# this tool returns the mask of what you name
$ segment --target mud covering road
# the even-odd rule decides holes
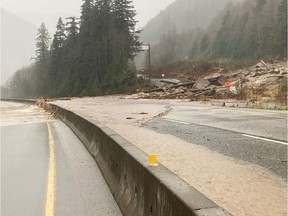
[[[262,111],[256,110],[215,107],[203,104],[171,100],[129,100],[118,97],[100,97],[92,98],[73,99],[69,101],[55,101],[54,103],[83,116],[87,118],[99,121],[109,127],[148,154],[156,154],[160,163],[165,166],[209,198],[234,215],[256,216],[287,215],[287,182],[284,176],[285,161],[278,174],[272,171],[277,165],[270,168],[263,164],[258,164],[260,159],[251,162],[246,158],[236,157],[237,149],[244,139],[246,144],[240,148],[239,155],[243,152],[248,151],[247,157],[251,159],[263,143],[266,149],[277,149],[280,159],[284,161],[287,147],[285,138],[287,126],[285,116],[287,116],[286,112]],[[227,142],[235,142],[230,148],[234,155],[230,155],[212,148],[213,144],[211,137],[213,133],[206,128],[215,128],[212,130],[221,130],[223,134],[219,136],[228,136],[216,140],[222,143],[223,139]],[[281,142],[283,144],[242,136],[242,134],[251,135],[257,137],[262,136],[272,140]],[[180,137],[182,129],[190,134],[190,140]],[[200,142],[203,136],[211,141],[210,146]],[[238,140],[230,134],[237,133],[242,138]],[[180,135],[176,138],[177,130]],[[272,157],[267,161],[276,159]],[[265,157],[269,155],[268,151]]]

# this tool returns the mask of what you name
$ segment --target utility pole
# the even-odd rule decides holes
[[[151,52],[151,48],[149,43],[148,45],[148,63],[149,77],[149,92],[151,89],[151,61],[150,63],[151,59],[150,60]]]
[[[144,51],[148,50],[148,67],[149,73],[148,71],[149,75],[148,73],[149,79],[149,92],[151,89],[151,48],[150,44],[142,44],[142,50]]]

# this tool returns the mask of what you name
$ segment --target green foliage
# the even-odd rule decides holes
[[[58,20],[58,22],[56,28],[56,32],[55,32],[53,41],[52,46],[52,51],[58,52],[56,51],[54,51],[61,48],[65,45],[64,44],[66,38],[65,29],[65,24],[63,22],[61,16]]]
[[[204,30],[198,29],[190,31],[177,32],[169,31],[163,36],[158,44],[152,47],[151,52],[152,66],[162,65],[185,59],[187,55],[192,60],[199,61],[229,63],[244,63],[253,60],[277,58],[281,59],[287,57],[287,0],[246,0],[239,4],[228,4],[224,10],[214,19],[208,28]]]
[[[197,29],[192,31],[184,31],[181,33],[177,33],[176,28],[171,28],[173,29],[163,36],[162,37],[160,43],[156,45],[151,48],[151,61],[153,66],[158,66],[185,59],[190,55],[192,58],[197,54],[200,47],[200,42],[196,41],[202,33],[201,29]],[[202,46],[207,46],[204,40]],[[193,45],[194,49],[192,51],[191,48]],[[206,42],[210,41],[208,37]],[[197,53],[196,51],[197,48]]]
[[[280,5],[279,5],[277,17],[277,23],[278,21],[277,30],[278,33],[275,38],[278,43],[276,43],[277,49],[280,53],[283,56],[287,56],[287,0],[282,0]]]
[[[209,61],[217,61],[225,59],[226,62],[244,62],[248,60],[261,58],[265,59],[274,58],[283,58],[287,57],[287,0],[254,0],[252,1],[244,1],[241,5],[229,6],[222,13],[222,20],[220,24],[215,21],[210,28],[219,25],[219,27],[216,34],[211,34],[211,30],[208,28],[200,39],[197,39],[192,48],[191,55],[194,59],[199,59]],[[207,37],[210,39],[207,46]]]
[[[48,57],[50,42],[50,38],[49,33],[44,23],[43,22],[38,30],[38,35],[36,41],[36,60],[40,62],[41,61]]]
[[[73,96],[96,95],[125,92],[134,90],[136,81],[136,69],[130,64],[139,49],[140,45],[138,36],[139,32],[135,30],[136,21],[134,19],[136,14],[131,1],[127,0],[84,0],[81,9],[81,15],[80,19],[73,17],[66,18],[66,23],[59,17],[50,51],[49,48],[49,35],[44,24],[41,25],[36,43],[37,47],[37,63],[32,67],[33,71],[32,80],[27,80],[27,73],[23,70],[18,71],[13,78],[9,87],[13,91],[15,96],[24,95],[54,97]]]

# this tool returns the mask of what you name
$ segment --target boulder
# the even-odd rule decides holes
[[[220,76],[211,77],[207,79],[210,83],[212,85],[220,86],[224,86],[225,84],[226,81],[227,83],[227,77],[226,77],[222,75],[218,75]]]
[[[192,90],[198,89],[200,90],[204,89],[210,85],[210,81],[209,80],[200,78],[201,79],[198,79],[195,83],[192,88]]]

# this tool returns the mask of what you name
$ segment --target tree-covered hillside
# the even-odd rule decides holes
[[[190,56],[192,59],[208,61],[214,60],[221,61],[233,62],[237,61],[240,62],[252,60],[256,60],[260,58],[266,59],[273,58],[283,58],[287,56],[287,0],[247,0],[239,5],[228,5],[225,9],[211,24],[207,30],[203,32],[201,37],[195,42],[191,50]]]
[[[135,67],[131,63],[139,48],[138,33],[135,29],[136,20],[134,20],[135,12],[130,0],[84,0],[81,11],[81,15],[80,19],[73,17],[64,19],[59,18],[56,31],[52,39],[43,23],[39,29],[36,41],[36,63],[28,67],[17,71],[10,83],[8,89],[13,96],[20,97],[30,97],[47,96],[51,97],[70,96],[96,95],[128,91],[134,88],[136,77]]]
[[[287,56],[287,0],[247,0],[238,4],[229,3],[222,12],[217,15],[206,29],[198,29],[179,32],[171,30],[163,36],[158,44],[152,47],[152,62],[154,66],[161,65],[180,60],[187,59],[198,61],[216,61],[222,63],[228,62],[235,63],[241,63],[260,59],[283,58]]]
[[[182,31],[186,31],[193,30],[199,28],[206,28],[210,24],[213,19],[229,2],[238,3],[244,0],[177,0],[169,6],[164,10],[159,13],[156,17],[150,20],[144,28],[141,34],[140,40],[144,42],[149,43],[152,45],[158,44],[163,35],[167,34],[171,30],[175,29],[177,33],[181,33]]]
[[[202,31],[207,28],[212,21],[225,7],[230,2],[236,5],[244,0],[177,0],[162,11],[154,18],[150,20],[144,28],[140,35],[140,41],[144,43],[148,43],[155,46],[152,51],[153,56],[152,61],[154,65],[164,64],[177,59],[182,59],[189,55],[192,46],[195,41],[201,32]],[[138,68],[147,68],[145,57],[146,59],[145,53],[140,53],[136,59],[136,64]],[[171,43],[171,46],[167,46],[167,44]],[[174,38],[178,35],[177,39]]]

